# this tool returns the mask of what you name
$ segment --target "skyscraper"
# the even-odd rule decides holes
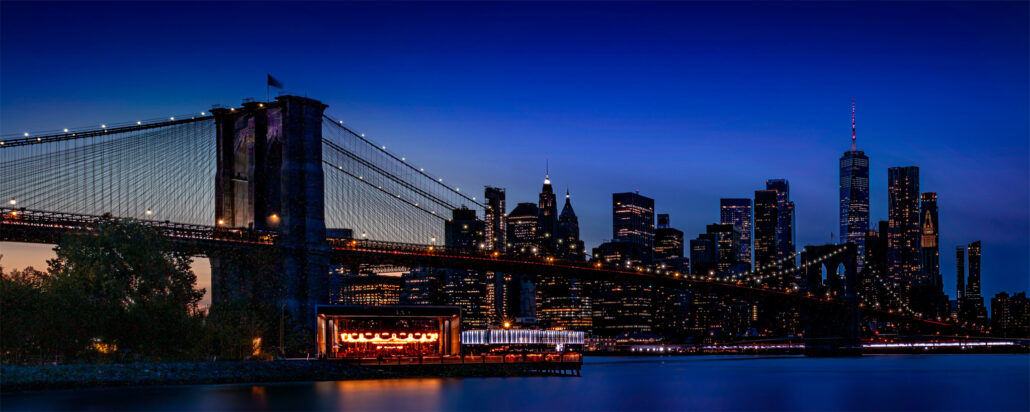
[[[482,272],[472,270],[440,269],[443,273],[445,298],[447,304],[461,307],[461,323],[464,328],[483,328],[487,325],[491,308],[487,296],[485,277]]]
[[[770,265],[777,259],[776,248],[776,236],[778,224],[777,191],[773,190],[759,190],[755,192],[754,209],[754,266],[756,270],[771,271]]]
[[[957,275],[956,298],[961,304],[961,302],[965,295],[965,249],[961,246],[956,246],[956,261]]]
[[[485,226],[484,222],[476,218],[475,210],[469,209],[464,206],[453,210],[452,215],[452,219],[445,222],[445,244],[447,247],[472,250],[485,249],[486,245],[484,240]]]
[[[966,297],[981,297],[981,241],[974,241],[968,245],[967,249],[968,253],[968,281],[966,287]]]
[[[683,232],[670,226],[669,214],[658,214],[658,226],[655,232],[654,259],[667,259],[671,258],[684,257],[684,245]]]
[[[706,234],[715,242],[716,262],[716,270],[721,275],[725,275],[731,272],[737,271],[738,258],[740,249],[739,244],[739,233],[734,225],[729,223],[725,224],[710,224],[706,226]],[[744,272],[746,270],[738,270]]]
[[[557,210],[556,197],[553,191],[549,177],[547,173],[539,195],[538,208],[537,233],[538,245],[544,250],[552,254],[556,252],[556,241],[555,243],[558,214]]]
[[[536,204],[532,203],[519,203],[506,218],[507,228],[507,250],[513,252],[521,254],[534,254],[537,247],[537,233],[538,208]]]
[[[914,166],[907,167],[892,167],[888,169],[888,184],[889,194],[888,211],[890,230],[888,238],[888,274],[894,281],[909,285],[913,284],[921,277],[920,260],[921,251],[920,244],[921,238],[919,220],[919,168]]]
[[[632,243],[643,246],[646,251],[645,263],[650,263],[650,255],[654,245],[654,200],[633,192],[612,194],[613,204],[613,240]]]
[[[494,187],[486,187],[484,197],[487,200],[485,214],[485,235],[489,250],[505,251],[506,240],[505,203],[505,189]]]
[[[689,243],[690,251],[690,272],[692,275],[703,276],[714,275],[716,272],[717,256],[717,252],[714,240],[709,235],[702,233],[696,239],[692,239]]]
[[[927,192],[921,194],[921,209],[920,216],[921,238],[921,246],[922,250],[921,259],[921,267],[923,271],[921,283],[927,284],[937,287],[942,284],[939,267],[939,228],[937,204],[937,194],[932,192]]]
[[[720,200],[720,213],[721,223],[726,224],[732,224],[739,233],[739,244],[740,248],[738,256],[739,261],[747,264],[749,271],[752,261],[751,253],[752,243],[752,200],[747,198],[724,198]]]
[[[968,262],[968,279],[964,298],[960,304],[960,320],[976,327],[984,328],[987,324],[987,313],[983,297],[981,294],[981,241],[974,241],[967,246]]]
[[[869,159],[863,152],[856,149],[855,120],[854,102],[852,112],[852,145],[851,150],[844,153],[839,162],[840,168],[839,184],[840,193],[839,238],[840,243],[850,242],[856,244],[859,256],[863,256],[865,249],[865,235],[869,228]],[[863,267],[863,263],[861,259],[857,264],[860,271]]]
[[[655,233],[654,257],[660,268],[666,270],[682,273],[689,273],[689,252],[684,251],[685,241],[683,232],[670,226],[670,219],[668,214],[658,214],[658,226]],[[677,293],[670,291],[669,294],[661,296],[675,300],[672,296]]]
[[[582,260],[585,255],[584,244],[580,239],[580,232],[578,223],[578,219],[571,205],[570,195],[568,189],[565,198],[565,203],[558,218],[557,231],[557,242],[558,256],[569,259]]]
[[[785,179],[769,179],[766,182],[766,190],[775,190],[777,195],[777,209],[776,244],[775,248],[777,259],[788,259],[795,251],[794,241],[795,217],[794,202],[790,201],[789,188],[789,182]],[[793,267],[793,258],[783,264],[786,267]]]

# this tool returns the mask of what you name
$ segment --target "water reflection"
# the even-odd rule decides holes
[[[2,395],[2,410],[211,410],[352,410],[369,411],[394,410],[828,410],[1030,410],[1027,389],[1030,385],[1030,355],[883,355],[858,358],[816,359],[793,357],[715,357],[587,358],[582,377],[538,377],[443,379],[410,379],[241,385],[208,385],[64,391]]]
[[[315,382],[314,386],[319,398],[319,405],[329,409],[360,410],[438,410],[443,408],[442,395],[447,380],[435,378],[422,378],[418,379],[401,379],[325,382]]]

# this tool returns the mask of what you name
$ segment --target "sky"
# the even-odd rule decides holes
[[[283,82],[287,91],[324,101],[329,115],[343,120],[417,165],[462,187],[505,186],[509,209],[519,202],[535,202],[548,161],[555,191],[570,190],[587,248],[611,238],[611,193],[636,190],[655,199],[657,213],[671,213],[672,224],[691,238],[719,219],[719,197],[751,197],[770,178],[788,178],[797,212],[797,245],[835,242],[838,229],[838,159],[850,146],[852,101],[857,102],[857,146],[871,158],[871,221],[887,220],[887,167],[919,165],[921,191],[938,192],[945,293],[955,296],[955,246],[983,241],[983,294],[1030,290],[1030,31],[1028,2],[584,3],[242,3],[65,3],[0,2],[0,135],[201,112],[216,104],[233,105],[248,97],[264,98],[267,72]],[[43,259],[41,249],[0,243],[4,266],[17,267]]]

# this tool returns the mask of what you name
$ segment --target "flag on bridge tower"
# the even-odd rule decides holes
[[[267,82],[268,86],[277,88],[282,89],[283,87],[282,83],[269,74],[267,76]]]
[[[266,101],[270,101],[269,93],[270,87],[275,87],[279,89],[283,89],[283,84],[278,80],[273,77],[269,74],[265,73],[267,74]]]

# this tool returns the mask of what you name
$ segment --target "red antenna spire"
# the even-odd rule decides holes
[[[856,151],[856,134],[855,129],[856,131],[855,120],[855,102],[853,99],[852,106],[852,145],[851,149],[852,151]]]

